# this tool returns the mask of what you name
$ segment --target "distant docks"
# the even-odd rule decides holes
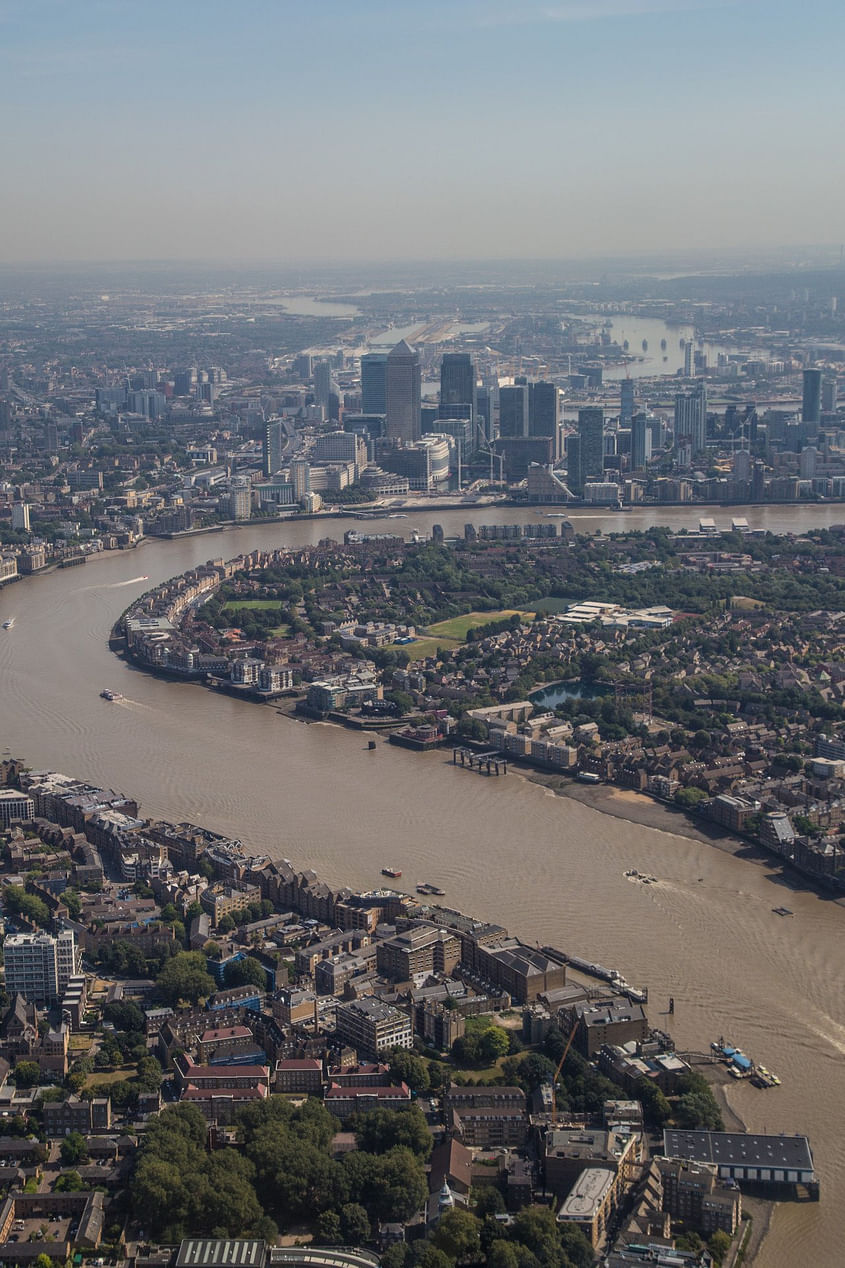
[[[456,767],[459,762],[462,767],[488,775],[506,775],[508,769],[507,760],[497,751],[482,753],[477,753],[467,748],[455,748],[452,754],[452,762]]]

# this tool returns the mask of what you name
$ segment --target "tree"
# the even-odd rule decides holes
[[[197,1003],[201,998],[210,996],[216,990],[216,984],[206,969],[205,957],[199,952],[180,952],[167,961],[157,979],[157,988],[160,995],[168,1004],[175,1005],[181,1000],[191,1003]]]
[[[370,1220],[364,1207],[358,1203],[346,1203],[341,1207],[340,1214],[341,1230],[344,1243],[351,1245],[360,1245],[368,1241],[371,1235]]]
[[[317,1238],[320,1243],[331,1246],[341,1245],[344,1241],[341,1229],[341,1219],[337,1212],[332,1210],[322,1211],[317,1220]]]
[[[404,1082],[415,1092],[426,1092],[430,1086],[430,1081],[428,1065],[424,1060],[415,1054],[404,1049],[393,1049],[390,1058],[390,1074],[392,1079],[398,1083]]]
[[[130,1001],[114,1001],[107,1004],[103,1011],[103,1020],[112,1024],[119,1031],[144,1033],[145,1028],[145,1019],[144,1014],[140,1007]]]
[[[713,1257],[717,1264],[721,1264],[731,1245],[731,1237],[723,1230],[716,1230],[709,1239],[707,1245],[707,1249]]]
[[[85,1184],[76,1169],[62,1173],[57,1180],[54,1187],[55,1192],[76,1192],[85,1189]]]
[[[68,1134],[61,1142],[60,1151],[62,1162],[65,1166],[73,1166],[88,1159],[88,1150],[84,1136],[80,1133],[75,1131]]]
[[[37,1063],[25,1060],[17,1063],[14,1069],[14,1074],[15,1082],[18,1087],[30,1087],[35,1086],[39,1083],[41,1076],[40,1068]]]
[[[478,1257],[481,1251],[480,1232],[481,1222],[468,1211],[460,1207],[455,1207],[443,1214],[432,1238],[432,1243],[456,1262],[472,1261]]]
[[[486,1260],[487,1268],[519,1268],[519,1259],[516,1249],[508,1241],[497,1239],[491,1243]]]
[[[485,1184],[473,1189],[472,1194],[474,1201],[474,1212],[478,1218],[483,1219],[488,1216],[504,1213],[506,1207],[501,1192],[493,1185]]]
[[[429,1157],[432,1147],[432,1139],[425,1117],[417,1105],[412,1105],[402,1110],[377,1109],[354,1115],[352,1119],[352,1126],[358,1138],[359,1148],[365,1152],[383,1155],[397,1146],[405,1147],[418,1157],[425,1160]]]
[[[51,922],[49,910],[43,900],[34,895],[27,893],[23,887],[11,885],[6,887],[3,893],[3,901],[7,910],[47,929]]]
[[[263,991],[267,989],[267,975],[262,965],[255,957],[247,956],[242,959],[229,963],[224,970],[224,981],[228,988],[246,985],[256,986]]]
[[[509,1050],[509,1036],[507,1030],[497,1025],[493,1025],[484,1030],[479,1039],[479,1052],[481,1059],[492,1065],[500,1058],[506,1055]]]

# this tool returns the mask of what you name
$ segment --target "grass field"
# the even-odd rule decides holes
[[[224,610],[228,612],[233,612],[246,609],[259,610],[274,610],[281,611],[281,603],[277,600],[236,600],[228,600],[224,605]]]
[[[417,638],[413,643],[400,645],[396,644],[392,645],[394,650],[407,652],[411,660],[423,659],[436,656],[438,649],[451,650],[462,645],[460,640],[443,637],[435,638]]]
[[[108,1071],[95,1071],[88,1075],[86,1079],[85,1087],[90,1087],[100,1083],[114,1083],[133,1078],[137,1075],[137,1065],[132,1064],[122,1068]]]
[[[529,617],[533,616],[533,612],[529,613],[512,609],[505,609],[491,612],[473,612],[433,624],[424,631],[428,637],[445,638],[454,641],[464,642],[469,630],[497,621],[506,619],[514,615]]]

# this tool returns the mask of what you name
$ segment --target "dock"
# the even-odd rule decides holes
[[[477,753],[467,748],[455,748],[452,754],[453,765],[460,763],[461,767],[477,771],[482,774],[499,776],[507,774],[507,761],[497,750],[484,753]]]

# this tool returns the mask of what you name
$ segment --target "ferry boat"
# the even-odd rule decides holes
[[[386,866],[381,869],[381,874],[389,878],[397,879],[401,877],[402,873],[401,869]]]
[[[101,698],[110,701],[116,701],[121,700],[124,698],[121,693],[107,689],[103,689],[100,693]]]
[[[15,618],[11,617],[3,622],[2,628],[5,630],[11,630],[14,625],[14,619]]]

